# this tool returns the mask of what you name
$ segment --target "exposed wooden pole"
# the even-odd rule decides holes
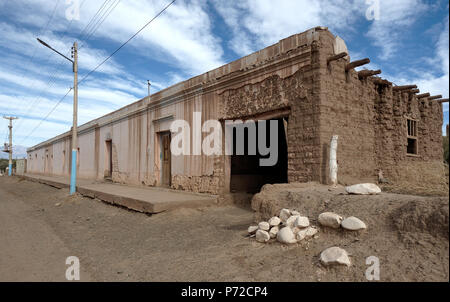
[[[401,86],[394,86],[393,89],[395,91],[399,91],[412,89],[417,88],[417,85],[405,85]]]
[[[337,186],[337,173],[338,169],[336,153],[337,153],[337,147],[338,135],[333,135],[330,144],[330,148],[329,169],[330,179],[333,186]]]
[[[372,82],[375,84],[388,86],[392,84],[392,83],[385,79],[377,78],[379,77],[373,77],[375,78],[371,78]]]
[[[330,57],[328,58],[327,59],[327,64],[328,64],[333,61],[343,58],[348,55],[346,52],[342,52],[338,54]]]
[[[358,72],[358,77],[361,79],[371,76],[376,75],[381,73],[381,70],[362,70]]]
[[[448,103],[449,101],[449,99],[447,98],[443,99],[440,99],[434,100],[440,103]]]
[[[435,96],[431,96],[427,99],[431,100],[440,99],[442,98],[442,95],[433,95]]]
[[[412,90],[408,91],[408,93],[415,94],[420,92],[420,90],[418,89],[410,89]]]
[[[418,99],[425,98],[430,96],[430,93],[425,93],[417,95],[417,97]]]
[[[346,63],[345,70],[348,71],[357,67],[370,63],[370,59],[368,58],[364,58],[366,59],[363,59],[351,62],[347,64]]]

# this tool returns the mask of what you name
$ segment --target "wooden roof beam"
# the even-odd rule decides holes
[[[448,103],[449,101],[449,99],[447,98],[443,99],[440,99],[434,100],[440,103]]]
[[[358,77],[361,79],[367,78],[367,77],[379,74],[381,73],[381,70],[362,70],[358,72]]]
[[[392,83],[385,79],[382,79],[378,77],[372,77],[374,78],[370,78],[374,84],[383,85],[387,86],[392,85]]]
[[[348,54],[346,52],[342,52],[338,54],[330,57],[328,58],[327,59],[327,64],[328,64],[333,61],[346,57]]]
[[[430,93],[425,93],[417,95],[417,98],[420,99],[425,98],[430,96]]]
[[[363,59],[351,62],[347,64],[346,63],[345,70],[346,72],[357,67],[370,63],[370,59],[368,58],[364,58],[366,59]]]
[[[442,97],[442,95],[436,95],[428,97],[429,100],[441,99]]]
[[[402,86],[394,86],[393,89],[395,91],[401,91],[406,90],[413,89],[417,88],[417,85],[404,85]]]

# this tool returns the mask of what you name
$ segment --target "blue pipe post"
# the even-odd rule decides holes
[[[8,167],[9,167],[8,172],[8,176],[12,176],[12,164],[9,164]]]
[[[76,170],[77,154],[77,150],[73,148],[72,153],[71,171],[70,184],[70,195],[73,195],[76,191]]]

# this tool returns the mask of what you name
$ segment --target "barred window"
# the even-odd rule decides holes
[[[418,154],[417,141],[417,121],[411,119],[407,119],[407,154],[414,154],[414,155]]]

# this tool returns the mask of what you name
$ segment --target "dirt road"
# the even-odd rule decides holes
[[[62,190],[12,177],[0,177],[0,281],[65,281],[66,261],[67,256],[78,256],[81,266],[81,281],[365,281],[366,258],[374,253],[381,258],[381,281],[448,281],[448,238],[434,247],[432,253],[410,249],[399,241],[393,231],[385,236],[377,234],[373,238],[369,235],[321,233],[318,239],[306,244],[296,244],[288,247],[277,243],[262,244],[245,237],[247,227],[253,223],[253,211],[233,206],[216,206],[199,209],[184,209],[150,216],[109,205],[97,200],[77,196],[68,198],[68,190]],[[352,266],[348,268],[325,268],[319,263],[318,256],[323,249],[339,241],[352,255]],[[383,236],[382,246],[376,241]]]

